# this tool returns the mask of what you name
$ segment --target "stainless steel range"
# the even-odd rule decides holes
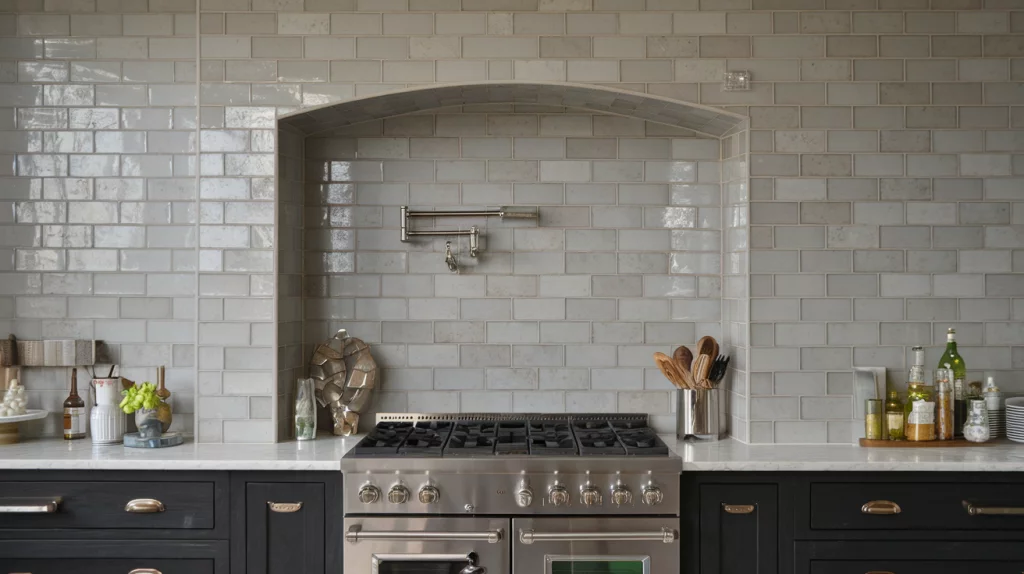
[[[680,460],[648,426],[646,415],[566,414],[378,414],[376,427],[343,458],[345,527],[344,560],[345,574],[672,574],[679,573]]]

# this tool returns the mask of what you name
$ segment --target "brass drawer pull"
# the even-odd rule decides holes
[[[978,506],[966,500],[961,502],[968,514],[972,516],[987,515],[1024,515],[1024,507],[1000,507]]]
[[[741,505],[723,504],[723,510],[727,513],[740,515],[745,514],[749,514],[753,513],[755,509],[755,505]]]
[[[302,502],[267,502],[268,505],[271,511],[281,513],[294,513],[301,509],[303,504]]]
[[[139,514],[164,512],[166,509],[163,503],[155,499],[133,499],[126,504],[125,509],[126,512]]]
[[[885,500],[876,500],[867,502],[861,508],[861,512],[864,514],[881,515],[891,515],[900,514],[902,510],[898,504],[894,502]]]
[[[50,498],[12,498],[0,499],[0,514],[8,513],[17,514],[53,514],[57,512],[62,501],[62,497],[54,497]]]
[[[139,568],[131,570],[128,574],[163,574],[159,570],[150,568]]]

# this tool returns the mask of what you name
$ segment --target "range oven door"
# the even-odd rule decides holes
[[[510,523],[508,519],[464,518],[351,517],[345,519],[344,574],[509,574],[510,554],[510,542],[508,538]]]
[[[513,574],[657,574],[676,573],[680,571],[680,546],[678,538],[679,518],[615,518],[603,519],[581,518],[556,518],[528,519],[513,519]]]

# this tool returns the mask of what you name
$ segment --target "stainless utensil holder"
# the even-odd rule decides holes
[[[719,440],[727,431],[725,408],[724,391],[719,388],[713,389],[681,389],[677,391],[677,438],[681,440],[692,437],[703,440]]]

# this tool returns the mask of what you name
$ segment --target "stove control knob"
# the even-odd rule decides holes
[[[407,488],[400,484],[396,484],[388,491],[388,501],[393,504],[404,504],[409,498],[409,492]]]
[[[381,497],[381,490],[372,484],[366,484],[362,486],[358,492],[359,501],[364,504],[372,504],[378,502]]]
[[[563,486],[557,483],[549,488],[549,501],[554,507],[567,506],[570,498],[567,489]]]
[[[611,496],[612,503],[616,506],[627,506],[632,504],[633,500],[633,495],[625,486],[617,486],[612,489]]]
[[[440,499],[440,493],[438,489],[431,485],[423,485],[418,492],[418,498],[421,503],[426,504],[434,504]]]
[[[581,490],[580,497],[581,503],[586,506],[599,506],[603,504],[602,496],[598,488],[594,486],[586,486]]]
[[[653,485],[649,485],[644,487],[642,494],[643,503],[648,506],[654,506],[661,503],[663,500],[663,493],[659,487]]]
[[[526,508],[531,506],[533,501],[533,491],[527,486],[522,486],[517,492],[515,496],[516,503],[519,507]]]

